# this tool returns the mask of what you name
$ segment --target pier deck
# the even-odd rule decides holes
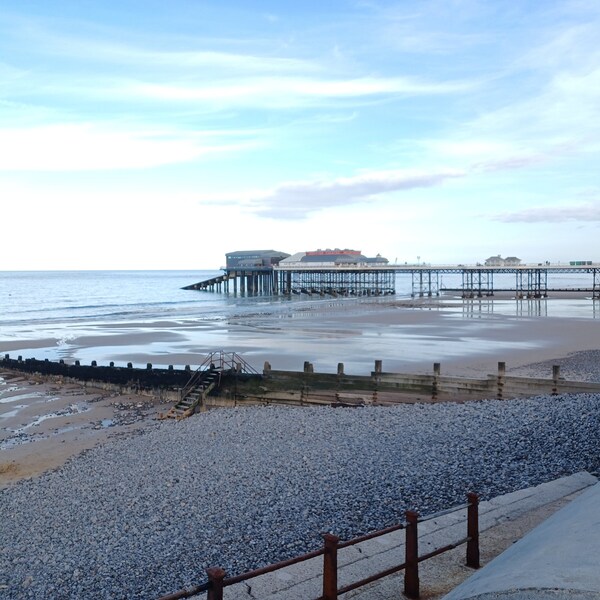
[[[459,292],[463,298],[480,298],[493,296],[498,292],[513,292],[517,298],[546,298],[550,292],[577,292],[590,294],[593,299],[600,299],[600,264],[584,265],[518,265],[514,266],[454,265],[350,265],[330,267],[308,265],[290,266],[275,265],[271,267],[236,269],[224,269],[223,275],[188,286],[182,289],[256,294],[279,295],[305,294],[312,295],[351,296],[395,294],[397,275],[411,276],[412,297],[437,296],[443,291]],[[589,284],[569,288],[559,281],[552,282],[566,274],[583,274],[589,277]],[[461,275],[461,287],[443,288],[440,281],[443,274]],[[496,275],[514,275],[514,286],[507,286],[505,281],[499,288],[495,283]]]

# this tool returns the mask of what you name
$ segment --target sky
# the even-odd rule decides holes
[[[219,269],[227,251],[273,249],[291,254],[322,248],[351,248],[400,263],[475,264],[492,255],[516,256],[529,263],[600,259],[600,3],[587,0],[373,0],[281,1],[145,0],[2,0],[0,7],[0,270],[109,269]]]

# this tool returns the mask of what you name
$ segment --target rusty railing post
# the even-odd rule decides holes
[[[226,574],[223,569],[216,567],[211,567],[206,570],[207,576],[208,576],[209,586],[207,594],[207,600],[223,600],[223,581]]]
[[[323,582],[323,600],[337,600],[337,557],[339,538],[333,534],[323,533],[324,545]]]
[[[419,599],[419,584],[418,561],[418,513],[409,509],[405,514],[407,522],[406,531],[405,554],[404,594],[408,597],[414,599]]]
[[[467,517],[467,533],[468,539],[467,543],[466,560],[466,565],[477,570],[480,566],[479,531],[479,513],[478,509],[479,499],[477,493],[469,492],[467,495],[468,502]]]

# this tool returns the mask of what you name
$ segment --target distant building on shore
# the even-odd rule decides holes
[[[390,261],[378,254],[374,257],[366,257],[359,250],[342,249],[336,248],[330,249],[300,252],[286,258],[280,262],[281,266],[321,266],[325,267],[348,266],[386,266]]]
[[[519,266],[522,261],[517,257],[512,256],[504,258],[502,258],[500,254],[495,256],[492,256],[485,260],[485,266],[507,266],[505,267]]]

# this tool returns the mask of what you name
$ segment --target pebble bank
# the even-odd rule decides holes
[[[463,502],[469,489],[487,498],[583,470],[597,472],[600,467],[600,395],[542,396],[510,401],[491,400],[460,404],[401,405],[392,407],[333,408],[257,407],[213,410],[180,422],[155,422],[137,436],[114,440],[77,457],[58,470],[0,491],[0,596],[4,598],[124,599],[156,597],[205,580],[204,568],[217,565],[234,574],[320,547],[320,534],[328,530],[345,539],[401,521],[408,507],[425,514]]]

